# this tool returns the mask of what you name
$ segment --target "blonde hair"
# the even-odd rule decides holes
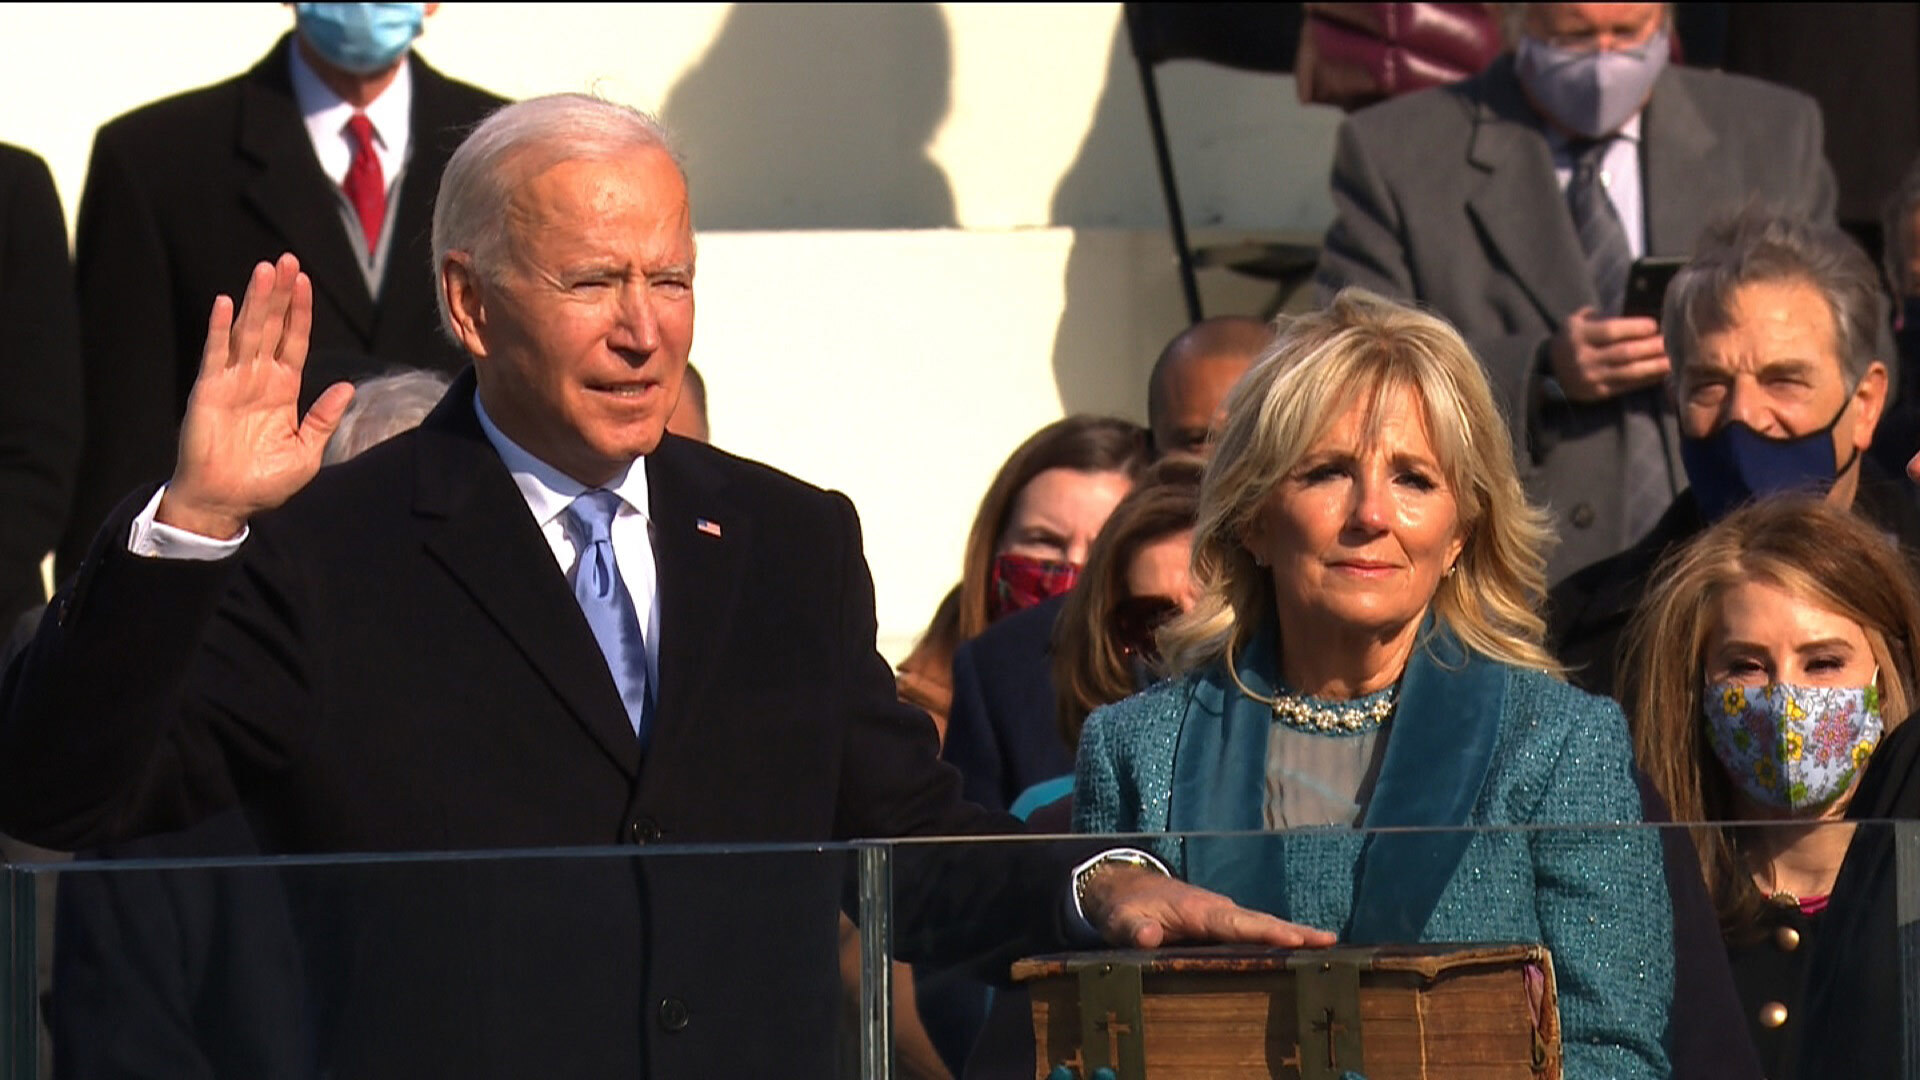
[[[1249,639],[1273,609],[1273,583],[1241,542],[1262,503],[1343,415],[1358,407],[1366,411],[1370,438],[1384,421],[1389,394],[1408,390],[1421,402],[1436,458],[1456,501],[1463,548],[1453,573],[1443,578],[1431,602],[1431,612],[1469,648],[1494,660],[1558,674],[1561,668],[1544,647],[1545,552],[1552,535],[1544,513],[1527,502],[1513,463],[1511,438],[1477,360],[1457,332],[1442,320],[1354,287],[1341,291],[1325,310],[1292,320],[1228,397],[1225,422],[1203,480],[1191,570],[1199,603],[1163,630],[1159,639],[1169,671],[1183,673],[1223,659]]]
[[[1882,717],[1889,732],[1900,724],[1914,704],[1915,674],[1920,671],[1920,588],[1897,545],[1858,515],[1812,497],[1782,496],[1762,500],[1731,514],[1662,560],[1629,626],[1621,671],[1636,758],[1679,822],[1729,821],[1734,815],[1733,786],[1705,737],[1703,699],[1707,644],[1718,623],[1720,597],[1738,585],[1756,581],[1776,586],[1806,603],[1841,615],[1861,625],[1879,669]],[[1748,882],[1735,829],[1722,826],[1693,831],[1702,869],[1724,929],[1735,936],[1750,932],[1759,921],[1763,900]]]

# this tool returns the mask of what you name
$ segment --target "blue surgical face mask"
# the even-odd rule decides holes
[[[1662,28],[1641,46],[1610,51],[1585,51],[1556,47],[1529,36],[1522,38],[1516,50],[1515,72],[1536,106],[1568,130],[1592,139],[1615,133],[1642,107],[1666,64],[1670,49],[1667,32]]]
[[[422,29],[426,4],[420,3],[295,3],[296,25],[303,39],[328,63],[353,74],[368,75],[386,70],[401,58]]]
[[[1823,494],[1858,458],[1858,449],[1836,468],[1832,433],[1852,400],[1851,392],[1842,408],[1824,428],[1798,437],[1770,438],[1737,420],[1702,438],[1680,437],[1680,454],[1696,502],[1706,522],[1717,521],[1750,499],[1792,491]]]

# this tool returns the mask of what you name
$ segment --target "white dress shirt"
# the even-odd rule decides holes
[[[621,475],[601,487],[617,494],[622,502],[609,529],[616,564],[636,612],[643,619],[643,643],[647,653],[649,694],[658,702],[660,612],[645,457],[635,459]],[[532,455],[498,430],[475,393],[474,406],[482,430],[503,461],[562,570],[570,580],[578,555],[561,517],[575,499],[590,489]]]
[[[291,43],[290,75],[295,99],[322,170],[337,187],[343,183],[349,169],[354,147],[346,126],[357,109],[329,89],[302,57],[295,41]],[[401,63],[392,82],[364,110],[373,128],[375,152],[389,193],[404,168],[410,144],[411,75],[409,63]]]
[[[636,612],[644,614],[643,643],[647,653],[649,694],[658,702],[660,612],[645,457],[636,459],[621,475],[603,487],[621,497],[621,505],[610,528],[615,560]],[[590,489],[533,456],[499,430],[475,395],[474,406],[481,428],[507,468],[564,575],[571,577],[578,555],[561,518],[573,499]],[[249,528],[231,540],[214,539],[155,521],[155,514],[166,489],[163,485],[132,523],[127,549],[137,556],[191,560],[217,560],[236,553],[250,534]]]
[[[1636,260],[1646,255],[1644,188],[1640,157],[1643,110],[1624,124],[1606,148],[1600,172],[1600,181],[1621,222],[1631,254]],[[1558,131],[1544,125],[1546,131],[1557,181],[1563,194],[1570,183],[1574,166],[1569,139]]]

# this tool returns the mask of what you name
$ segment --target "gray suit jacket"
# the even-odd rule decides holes
[[[1547,400],[1535,376],[1540,348],[1570,313],[1596,301],[1569,211],[1555,178],[1548,143],[1522,93],[1509,54],[1465,82],[1387,101],[1353,115],[1341,127],[1331,186],[1338,215],[1327,235],[1317,278],[1324,297],[1350,284],[1421,303],[1457,326],[1477,353],[1514,430],[1517,456],[1532,499],[1549,506],[1562,541],[1548,568],[1553,580],[1628,546],[1622,485],[1625,415],[1618,399],[1587,405]],[[1648,255],[1685,255],[1711,219],[1751,202],[1831,221],[1836,197],[1817,104],[1803,94],[1743,77],[1675,67],[1662,74],[1643,116],[1642,145]],[[1670,469],[1685,486],[1669,416]]]

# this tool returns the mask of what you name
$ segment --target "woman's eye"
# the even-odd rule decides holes
[[[1438,485],[1436,480],[1424,473],[1416,471],[1410,471],[1401,473],[1398,479],[1401,484],[1422,492],[1430,492],[1437,489]]]
[[[1340,465],[1330,463],[1313,467],[1305,472],[1302,476],[1302,482],[1310,484],[1321,483],[1337,479],[1345,475],[1345,467]]]
[[[1807,662],[1806,669],[1811,672],[1833,673],[1844,669],[1846,665],[1846,659],[1838,656],[1817,656],[1812,658]]]

